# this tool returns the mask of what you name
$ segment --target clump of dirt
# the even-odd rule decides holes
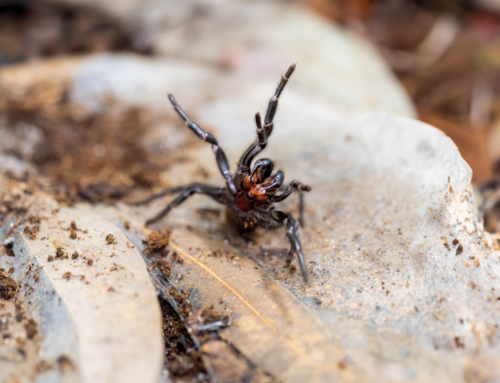
[[[71,203],[81,200],[93,202],[112,202],[127,196],[136,189],[150,189],[161,186],[160,174],[168,168],[175,156],[172,150],[152,150],[144,145],[142,139],[156,125],[172,122],[171,127],[180,126],[178,122],[167,117],[153,117],[150,111],[137,107],[119,107],[111,100],[103,100],[104,107],[98,112],[89,112],[80,106],[69,101],[70,86],[67,80],[54,81],[37,81],[20,96],[0,82],[0,120],[5,121],[4,127],[14,136],[13,142],[30,142],[25,136],[31,134],[34,148],[28,150],[26,145],[11,145],[2,149],[5,153],[32,163],[40,174],[49,178],[52,182],[52,193],[56,200]],[[22,137],[18,137],[19,131],[32,133],[23,133]]]
[[[39,231],[39,225],[36,225],[32,227],[29,227],[27,224],[24,228],[24,232],[27,234],[28,238],[33,239],[33,240],[36,239],[36,233],[40,232]]]
[[[145,245],[144,252],[148,257],[153,259],[151,263],[151,268],[158,271],[167,278],[171,278],[172,269],[171,264],[161,257],[168,255],[166,249],[170,241],[171,234],[170,230],[167,229],[162,231],[158,231],[150,233],[145,241],[143,241]],[[175,291],[174,289],[171,290]]]
[[[184,262],[184,260],[180,257],[178,253],[174,251],[172,254],[172,260],[180,264],[183,264]]]
[[[42,223],[41,222],[41,217],[32,215],[31,215],[27,217],[27,221],[33,225]]]
[[[154,253],[157,253],[165,249],[169,244],[171,236],[171,231],[167,229],[162,231],[156,231],[149,234],[147,238],[144,242],[146,246],[144,252],[146,255],[150,256]]]
[[[75,370],[75,366],[73,362],[69,356],[62,354],[64,355],[59,356],[56,361],[60,371],[64,372],[66,371]]]
[[[17,286],[17,284],[9,275],[3,268],[0,268],[0,298],[2,298],[8,300],[14,297]]]
[[[138,138],[144,133],[140,132],[148,125],[143,111],[133,107],[117,117],[105,112],[97,116],[91,115],[81,121],[75,121],[69,116],[62,117],[58,122],[56,117],[55,125],[72,125],[72,129],[68,132],[60,134],[52,129],[45,129],[46,135],[55,144],[46,146],[47,150],[39,152],[34,159],[43,173],[60,185],[66,186],[60,193],[63,198],[65,192],[70,199],[82,198],[94,202],[118,199],[124,197],[135,187],[151,188],[158,183],[158,174],[163,170],[140,145]]]
[[[152,266],[158,270],[165,276],[170,279],[172,271],[171,265],[168,262],[163,259],[158,257],[156,260],[151,263]]]
[[[57,248],[56,251],[55,255],[55,259],[60,260],[67,259],[69,258],[68,254],[63,251],[62,248]]]
[[[112,234],[108,234],[106,237],[106,242],[108,245],[117,244],[116,239]]]
[[[69,229],[70,233],[69,237],[72,239],[77,239],[78,237],[77,231],[80,231],[87,235],[88,231],[89,230],[82,230],[76,225],[75,221],[72,221],[67,229],[68,231]]]
[[[24,326],[26,331],[26,335],[28,339],[33,339],[38,332],[38,326],[34,319],[33,318],[29,318],[24,324]]]
[[[170,295],[175,301],[181,305],[185,303],[186,299],[189,297],[190,293],[189,291],[185,291],[181,289],[177,290],[173,288],[171,288],[170,291]]]
[[[217,249],[213,251],[212,251],[207,254],[207,256],[212,257],[219,257],[223,255],[223,254],[222,250],[218,249]]]

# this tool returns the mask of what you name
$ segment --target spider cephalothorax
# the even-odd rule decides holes
[[[307,270],[298,235],[298,224],[291,214],[276,209],[274,204],[282,201],[298,190],[300,199],[299,208],[299,221],[303,226],[303,196],[301,192],[312,190],[309,186],[304,185],[297,181],[292,181],[281,194],[277,194],[284,181],[284,174],[281,170],[273,174],[274,164],[270,159],[259,159],[251,166],[255,158],[266,146],[274,126],[273,122],[277,107],[279,98],[288,80],[295,68],[294,63],[282,78],[274,94],[269,103],[263,125],[259,112],[254,116],[257,128],[257,138],[243,154],[238,163],[236,172],[232,175],[226,156],[213,135],[204,131],[186,115],[171,94],[169,98],[176,111],[194,133],[199,137],[212,145],[220,172],[226,180],[226,186],[222,188],[214,186],[198,183],[166,190],[141,202],[143,204],[168,194],[183,192],[158,214],[146,223],[148,225],[161,219],[173,208],[195,193],[207,195],[228,207],[227,212],[228,219],[242,231],[250,230],[258,226],[270,229],[278,228],[286,224],[286,230],[291,246],[288,262],[290,262],[293,255],[297,255],[304,280],[307,281]]]

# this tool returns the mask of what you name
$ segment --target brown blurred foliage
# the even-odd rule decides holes
[[[496,164],[500,159],[500,91],[500,8],[495,12],[493,7],[486,9],[483,5],[489,2],[441,0],[437,1],[425,0],[400,1],[396,0],[355,0],[351,1],[333,0],[306,0],[310,5],[332,19],[363,35],[377,46],[414,101],[421,119],[439,128],[454,140],[464,158],[474,171],[473,182],[479,186],[499,176]]]

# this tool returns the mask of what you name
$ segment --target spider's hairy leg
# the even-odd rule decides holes
[[[297,255],[303,278],[305,283],[309,282],[308,281],[308,277],[307,268],[304,256],[302,252],[301,244],[298,235],[298,231],[299,225],[292,216],[293,215],[280,211],[274,209],[271,213],[271,218],[278,222],[283,223],[287,220],[286,227],[286,234],[291,244],[291,248],[289,252],[289,256],[291,257],[295,254]]]
[[[170,194],[175,194],[184,190],[189,186],[180,186],[178,187],[166,189],[160,193],[156,194],[153,195],[145,199],[135,203],[136,206],[145,205],[157,199]]]
[[[305,203],[304,199],[304,195],[303,193],[299,193],[299,216],[298,220],[299,224],[301,227],[305,227],[304,214]]]
[[[147,226],[161,219],[170,212],[171,209],[179,205],[183,202],[190,196],[196,193],[206,195],[211,197],[218,202],[223,203],[222,198],[224,189],[215,186],[197,183],[193,183],[184,189],[184,192],[177,197],[160,212],[154,217],[146,221],[146,226]]]
[[[264,121],[264,125],[263,128],[266,135],[268,137],[271,135],[273,127],[273,122],[274,118],[278,105],[278,101],[281,94],[284,88],[295,69],[296,64],[292,64],[289,68],[284,76],[282,76],[275,93],[269,102]]]
[[[267,146],[267,140],[271,135],[274,125],[273,121],[277,110],[279,98],[284,88],[295,69],[296,65],[292,64],[289,68],[284,76],[282,76],[274,95],[270,99],[264,120],[264,125],[262,125],[261,117],[258,112],[255,116],[255,120],[257,128],[257,133],[258,137],[244,153],[240,159],[240,164],[250,169],[253,159]]]
[[[258,111],[255,115],[255,121],[257,129],[256,130],[260,146],[264,148],[267,144],[267,138],[263,128],[262,123],[261,117],[259,112]]]
[[[212,149],[216,157],[216,161],[220,171],[224,178],[226,179],[229,190],[234,194],[236,193],[236,189],[232,181],[232,176],[227,158],[224,152],[220,147],[218,142],[214,136],[200,128],[196,123],[191,120],[179,105],[172,94],[168,94],[169,99],[178,114],[186,123],[190,130],[194,132],[197,136],[212,145]]]
[[[311,187],[303,184],[298,181],[292,181],[287,188],[281,195],[273,196],[270,199],[273,203],[282,201],[289,197],[290,195],[296,191],[300,192],[299,193],[299,218],[298,220],[301,227],[304,227],[304,194],[301,192],[309,192],[311,189]]]

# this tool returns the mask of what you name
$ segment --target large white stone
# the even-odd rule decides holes
[[[96,2],[92,0],[67,0],[63,2],[86,4],[98,7],[116,16],[126,24],[136,29],[137,40],[149,45],[159,57],[180,60],[179,64],[187,69],[178,68],[173,72],[167,62],[160,69],[161,61],[148,60],[151,65],[137,66],[137,62],[117,61],[100,58],[82,70],[84,76],[95,75],[99,78],[115,78],[127,70],[127,76],[143,81],[133,91],[148,99],[148,84],[156,79],[158,85],[167,85],[166,80],[173,73],[185,82],[185,89],[191,93],[204,92],[203,81],[194,86],[200,79],[194,74],[192,79],[188,79],[185,75],[195,63],[214,69],[223,69],[224,78],[243,89],[249,84],[261,81],[275,84],[291,63],[297,63],[302,73],[294,78],[294,86],[308,97],[318,98],[334,108],[345,108],[353,110],[376,110],[404,116],[414,117],[417,113],[410,99],[374,47],[367,41],[346,29],[340,27],[298,5],[268,2],[232,1],[140,1],[130,0],[108,3]],[[130,97],[129,80],[120,90]],[[216,83],[212,89],[215,95],[219,95],[220,86]],[[175,86],[162,90],[169,93]]]
[[[259,261],[268,272],[301,300],[344,347],[349,367],[368,375],[373,381],[405,382],[416,381],[467,382],[480,375],[482,381],[498,381],[500,370],[496,367],[500,350],[497,327],[500,321],[500,270],[499,253],[490,248],[472,197],[471,171],[450,139],[438,130],[424,123],[383,113],[348,113],[336,111],[306,98],[291,87],[281,102],[273,135],[262,157],[271,157],[286,174],[286,180],[298,179],[312,186],[313,190],[306,197],[306,227],[300,231],[311,275],[311,285],[306,289],[299,275],[291,276],[283,269],[288,243],[282,230],[256,234],[254,250],[241,246],[241,252]],[[254,138],[252,92],[261,86],[256,84],[254,89],[216,100],[200,109],[197,120],[204,125],[217,128],[217,136],[234,164],[245,147]],[[193,212],[196,207],[212,204],[202,197],[196,197],[174,211],[160,224],[175,228],[198,220],[201,228],[207,225]],[[212,152],[207,148],[193,152],[197,163],[212,169],[213,181],[223,186],[222,178],[217,174]],[[171,173],[182,183],[195,180],[182,166]],[[225,226],[212,226],[212,235],[223,239],[227,234]],[[160,201],[141,213],[145,217],[160,209],[167,201]],[[296,213],[295,201],[291,198],[282,209]],[[264,96],[259,105],[266,105]]]
[[[320,97],[335,107],[346,107],[361,110],[382,110],[395,114],[413,117],[415,113],[412,103],[385,63],[372,45],[347,29],[343,29],[304,8],[287,4],[264,2],[218,2],[196,1],[187,2],[169,1],[154,1],[141,9],[142,22],[155,50],[162,55],[227,67],[234,72],[253,81],[260,79],[276,82],[276,73],[283,73],[291,63],[298,63],[302,74],[295,82],[296,86],[309,96]]]

